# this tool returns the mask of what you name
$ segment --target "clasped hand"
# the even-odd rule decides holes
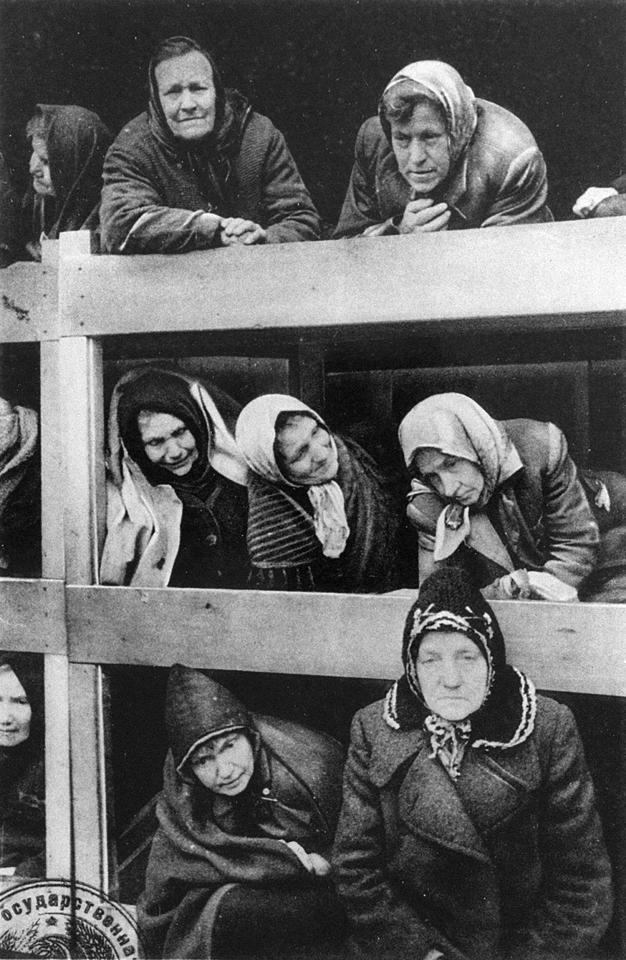
[[[450,210],[445,202],[434,203],[432,199],[425,197],[408,201],[398,229],[401,234],[407,234],[421,232],[434,232],[447,229],[451,214]]]
[[[222,245],[225,246],[240,244],[248,245],[265,242],[267,235],[265,230],[258,224],[250,220],[237,217],[221,218],[220,229],[220,240]]]

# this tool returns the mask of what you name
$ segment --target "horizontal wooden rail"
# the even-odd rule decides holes
[[[348,677],[393,678],[400,672],[400,650],[403,624],[414,595],[411,591],[383,596],[281,593],[247,591],[89,587],[67,587],[67,607],[70,659],[77,662],[168,666],[177,660],[192,666],[219,669]],[[506,638],[509,660],[528,672],[542,689],[626,696],[626,606],[593,604],[555,604],[535,602],[500,602],[494,605]]]
[[[67,654],[66,638],[64,582],[55,580],[29,580],[0,578],[0,648],[63,655]]]
[[[53,340],[57,335],[57,267],[54,261],[56,257],[50,252],[50,259],[45,263],[15,263],[0,272],[0,342],[25,342]]]
[[[548,317],[558,318],[558,327],[580,325],[575,318],[584,315],[584,325],[623,323],[626,309],[626,272],[623,268],[626,234],[626,218],[607,219],[449,232],[444,234],[231,248],[167,256],[93,256],[62,252],[59,294],[63,335],[104,335],[139,332],[318,327],[364,323],[417,322],[424,324],[472,318],[473,333],[507,317],[511,330]]]

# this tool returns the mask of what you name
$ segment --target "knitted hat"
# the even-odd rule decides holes
[[[506,748],[516,746],[529,736],[534,726],[536,698],[533,683],[516,669],[507,665],[504,639],[493,610],[464,570],[453,567],[441,567],[421,585],[418,599],[409,612],[404,629],[402,653],[405,674],[393,686],[385,699],[384,716],[386,721],[393,729],[408,729],[421,727],[425,719],[431,712],[423,698],[417,674],[417,658],[421,642],[427,632],[449,630],[461,632],[476,644],[488,664],[487,694],[480,709],[472,716],[472,745]]]

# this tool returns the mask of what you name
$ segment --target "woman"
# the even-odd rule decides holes
[[[38,104],[34,115],[27,124],[26,131],[32,147],[29,171],[33,181],[24,201],[24,246],[28,259],[41,260],[41,238],[56,240],[62,231],[85,230],[98,231],[102,168],[105,155],[112,141],[111,133],[94,112],[78,106]]]
[[[575,956],[592,957],[611,915],[610,871],[581,742],[569,708],[536,694],[532,681],[506,663],[503,637],[491,608],[460,569],[441,569],[428,578],[407,618],[403,643],[404,676],[392,686],[386,698],[359,711],[354,719],[333,861],[339,894],[352,923],[355,947],[363,956],[423,960],[567,960]]]
[[[247,501],[247,469],[231,433],[239,407],[229,396],[179,372],[149,366],[131,370],[119,380],[112,395],[109,419],[110,483],[108,488],[107,531],[101,564],[101,583],[141,586],[238,587],[246,585],[248,571],[246,547]]]
[[[367,453],[352,440],[332,434],[319,415],[295,397],[271,393],[252,400],[241,412],[236,427],[237,444],[252,472],[249,482],[248,548],[252,567],[252,585],[258,588],[369,592],[380,592],[397,587],[397,542],[399,519],[389,485]]]
[[[37,577],[41,575],[41,499],[40,476],[39,433],[37,413],[26,407],[14,406],[6,399],[0,397],[0,577]]]
[[[146,888],[138,903],[139,926],[150,956],[234,958],[242,955],[289,960],[314,943],[325,957],[324,946],[341,933],[341,920],[330,879],[329,851],[339,810],[343,758],[339,744],[325,735],[277,718],[253,716],[229,691],[199,671],[176,664],[168,680],[166,721],[169,749],[164,768],[164,788],[157,805],[159,827],[153,842],[146,878]]]
[[[116,139],[105,161],[102,201],[103,245],[109,253],[178,253],[236,244],[279,243],[318,239],[319,217],[282,135],[268,118],[256,112],[238,91],[225,88],[214,58],[191,38],[178,36],[165,39],[157,48],[149,65],[149,108],[127,124]]]
[[[440,61],[419,61],[406,66],[389,81],[379,104],[378,116],[366,120],[357,135],[354,166],[335,236],[379,236],[539,222],[553,220],[547,204],[547,178],[544,160],[530,131],[515,115],[493,103],[477,98],[452,66]]]
[[[440,563],[460,564],[470,569],[489,598],[531,597],[559,601],[577,600],[579,590],[585,599],[618,599],[621,592],[626,599],[626,580],[615,592],[610,584],[623,577],[624,557],[604,555],[610,539],[606,533],[600,545],[599,523],[603,530],[625,522],[626,482],[617,473],[585,477],[586,492],[570,457],[564,435],[555,425],[522,418],[498,422],[468,396],[455,393],[433,395],[415,406],[400,423],[399,438],[407,467],[413,476],[407,514],[419,536],[420,581]]]
[[[0,874],[21,877],[45,876],[45,788],[43,664],[41,655],[2,651],[0,655]]]

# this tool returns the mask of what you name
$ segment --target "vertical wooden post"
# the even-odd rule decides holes
[[[307,342],[301,339],[298,344],[296,355],[290,359],[289,372],[290,387],[291,393],[299,398],[322,416],[325,408],[325,353],[323,344]]]

